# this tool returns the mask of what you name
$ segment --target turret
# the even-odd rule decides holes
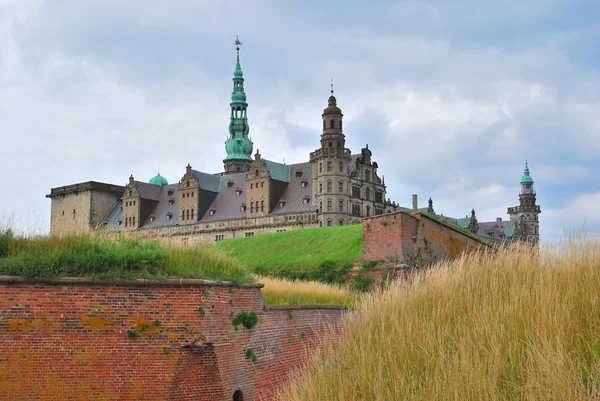
[[[349,198],[350,184],[347,169],[351,158],[350,150],[345,148],[345,137],[343,133],[342,122],[343,115],[341,110],[337,105],[337,101],[334,95],[332,86],[330,96],[328,100],[328,105],[324,110],[322,116],[323,128],[320,141],[321,147],[310,154],[310,161],[312,166],[313,205],[318,208],[320,225],[327,226],[345,225],[350,223],[349,214]]]
[[[514,220],[515,228],[512,239],[538,244],[539,240],[539,215],[541,211],[540,205],[536,205],[536,193],[533,186],[534,182],[529,170],[527,162],[520,183],[521,187],[519,197],[520,202],[519,206],[508,208],[508,213],[512,222]]]
[[[225,172],[230,173],[247,171],[252,160],[253,143],[249,136],[249,127],[247,117],[247,107],[246,96],[243,85],[244,81],[240,63],[239,52],[241,43],[237,37],[235,42],[237,54],[237,60],[233,80],[233,88],[230,106],[231,110],[228,139],[225,142],[227,157],[223,160]]]

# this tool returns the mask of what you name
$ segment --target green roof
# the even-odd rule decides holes
[[[526,164],[522,178],[520,183],[523,184],[533,184],[534,182],[531,176],[530,177],[530,173],[527,162],[526,163]]]
[[[157,174],[157,175],[151,178],[149,182],[149,184],[151,184],[161,186],[168,185],[168,183],[166,179],[162,176],[159,174]]]
[[[290,178],[290,167],[289,165],[273,162],[265,159],[266,165],[271,175],[272,179],[284,182],[289,182]]]

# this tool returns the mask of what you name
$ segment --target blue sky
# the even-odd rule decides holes
[[[506,208],[518,204],[519,182],[526,158],[529,162],[542,210],[540,231],[545,240],[585,224],[587,233],[597,233],[600,226],[600,46],[600,1],[526,1],[513,2],[449,1],[353,2],[348,1],[250,2],[71,0],[52,1],[0,0],[0,161],[4,174],[4,196],[0,197],[0,215],[30,232],[48,231],[50,203],[44,196],[53,187],[91,180],[125,185],[129,174],[146,181],[158,170],[171,182],[179,181],[188,162],[196,169],[214,173],[222,170],[235,56],[233,41],[240,35],[251,136],[264,158],[291,163],[304,161],[319,144],[320,115],[327,102],[330,78],[334,79],[337,100],[344,113],[347,144],[355,152],[367,142],[386,180],[389,198],[409,206],[412,192],[419,194],[422,205],[431,196],[437,212],[459,217],[475,208],[480,221],[507,218]]]

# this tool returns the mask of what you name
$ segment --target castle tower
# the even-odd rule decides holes
[[[342,121],[343,115],[333,94],[333,86],[328,101],[328,107],[324,109],[322,116],[323,126],[320,148],[311,153],[310,160],[312,167],[313,203],[318,209],[318,218],[321,226],[345,225],[349,223],[348,216],[350,182],[347,169],[351,155],[350,150],[345,148],[345,138],[342,127]]]
[[[531,176],[527,162],[520,182],[521,188],[519,197],[520,205],[515,207],[508,208],[508,212],[511,220],[515,222],[515,230],[513,235],[513,239],[533,243],[539,243],[539,215],[541,212],[540,206],[536,204],[536,193],[533,187],[534,182]]]
[[[226,173],[243,172],[248,170],[252,160],[253,143],[249,137],[249,128],[247,118],[247,109],[246,96],[243,85],[244,79],[240,64],[239,53],[241,42],[236,38],[235,42],[237,53],[237,61],[233,79],[233,90],[230,103],[231,111],[229,130],[229,136],[225,143],[227,155],[224,161],[224,168]]]

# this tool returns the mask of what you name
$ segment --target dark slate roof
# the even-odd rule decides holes
[[[163,189],[159,195],[158,203],[152,211],[146,221],[142,224],[141,228],[152,228],[178,225],[178,184],[171,184],[159,187]],[[170,214],[171,215],[170,219],[166,216]],[[151,217],[155,217],[153,221],[151,221]],[[172,195],[168,195],[170,191]],[[172,200],[171,204],[168,200]]]
[[[158,201],[161,193],[164,187],[139,181],[135,181],[141,197],[143,199]]]
[[[271,214],[275,215],[313,211],[317,209],[312,204],[311,198],[312,194],[312,169],[310,161],[303,163],[295,164],[290,166],[291,176],[288,184],[282,195],[280,200],[275,206]],[[303,180],[307,183],[306,187],[301,187],[301,183]],[[281,208],[278,203],[282,201],[286,202]],[[304,204],[303,198],[308,198],[308,204]],[[295,176],[297,171],[302,173],[300,177]]]
[[[245,182],[246,172],[241,172],[223,176],[223,183],[222,188],[210,206],[201,220],[201,222],[211,222],[225,220],[244,218],[246,213],[240,209],[246,203],[246,187]],[[242,191],[240,195],[235,195],[238,188]],[[215,210],[215,214],[211,216],[209,210]],[[230,180],[234,184],[230,186],[227,184]]]
[[[289,182],[290,178],[290,165],[282,164],[265,159],[266,165],[271,175],[272,179],[284,182]]]
[[[100,222],[101,225],[105,225],[111,228],[116,229],[120,228],[119,222],[122,221],[122,200],[118,199],[106,215],[102,219]]]
[[[192,170],[192,173],[196,178],[199,182],[200,186],[200,189],[205,190],[217,193],[220,189],[223,181],[221,175],[217,175],[201,172],[196,170]]]

